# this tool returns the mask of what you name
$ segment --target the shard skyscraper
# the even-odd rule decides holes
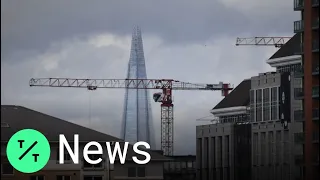
[[[153,150],[155,147],[155,139],[153,125],[151,107],[148,89],[126,89],[125,93],[124,106],[123,118],[122,129],[122,138],[127,142],[134,143],[140,141],[148,142]],[[145,62],[142,37],[140,27],[135,27],[132,36],[131,48],[130,57],[128,65],[127,75],[127,79],[147,79],[146,67]]]

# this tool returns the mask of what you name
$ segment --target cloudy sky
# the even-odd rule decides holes
[[[116,136],[120,136],[120,126],[122,118],[124,89],[89,91],[85,89],[52,88],[28,87],[28,80],[33,77],[64,77],[87,78],[125,78],[130,49],[131,33],[134,26],[138,25],[142,29],[148,78],[170,78],[182,81],[198,83],[217,83],[221,81],[237,85],[244,79],[256,75],[260,72],[273,70],[264,62],[277,50],[273,47],[235,46],[236,37],[267,36],[293,36],[293,21],[299,18],[299,14],[293,11],[293,0],[166,0],[162,1],[150,0],[121,1],[117,0],[71,0],[67,1],[61,0],[1,0],[1,104],[12,104],[24,106]],[[199,123],[195,119],[210,115],[209,111],[223,98],[220,92],[184,91],[174,91],[175,115],[175,154],[195,154],[195,128]],[[160,136],[160,104],[152,103],[154,122],[156,126],[156,137],[159,144]]]

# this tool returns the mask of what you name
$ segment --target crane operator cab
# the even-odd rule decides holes
[[[153,98],[155,102],[162,102],[163,98],[163,93],[161,92],[157,93],[155,93],[153,94]]]

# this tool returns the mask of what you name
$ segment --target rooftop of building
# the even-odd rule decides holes
[[[243,81],[232,91],[211,110],[234,107],[243,106],[247,106],[249,103],[250,97],[251,79],[247,79]],[[299,51],[300,45],[300,38],[299,34],[296,34],[287,42],[277,51],[269,58],[269,60],[287,57],[290,56],[295,56],[296,54],[295,53]],[[271,61],[267,62],[271,64]],[[286,63],[281,63],[284,64]]]
[[[243,80],[235,89],[231,91],[229,95],[227,96],[216,105],[213,109],[218,109],[234,107],[242,106],[246,106],[249,104],[250,96],[251,80],[249,79],[245,79],[247,80]]]
[[[296,55],[295,53],[299,52],[300,44],[300,35],[298,34],[296,34],[288,41],[277,51],[268,59],[274,59],[284,57]]]
[[[192,161],[196,159],[196,156],[194,155],[174,155],[172,156],[168,156],[166,157],[170,157],[170,158],[175,160],[176,161]]]
[[[68,141],[72,143],[75,134],[79,134],[79,142],[88,142],[92,141],[103,142],[124,142],[123,140],[110,135],[69,122],[34,110],[25,107],[12,105],[1,105],[1,142],[7,142],[13,134],[20,130],[25,129],[34,129],[39,131],[45,135],[49,142],[58,142],[60,134],[64,134]],[[168,158],[164,156],[157,151],[146,150],[151,154],[151,159],[156,160],[168,160]],[[135,154],[132,149],[132,145],[130,145],[128,149],[127,158],[131,157]],[[137,155],[138,157],[141,155]]]

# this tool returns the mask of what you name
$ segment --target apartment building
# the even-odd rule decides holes
[[[203,180],[216,179],[218,180],[251,179],[251,175],[250,171],[251,167],[251,147],[250,142],[251,138],[250,129],[251,131],[250,124],[247,123],[249,116],[248,111],[250,84],[251,86],[250,79],[242,81],[227,97],[226,97],[211,110],[211,112],[216,118],[212,120],[212,124],[199,126],[196,127],[197,134],[197,145],[196,143],[197,151],[197,180]]]
[[[301,86],[301,83],[295,84],[292,72],[283,72],[281,73],[267,73],[251,78],[250,104],[252,127],[252,178],[255,180],[279,179],[286,180],[296,179],[301,177],[301,172],[299,164],[294,163],[296,158],[300,158],[303,152],[302,146],[294,142],[295,135],[301,133],[303,130],[302,124],[299,120],[295,121],[292,112],[296,109],[299,111],[302,107],[301,101],[294,100],[294,94],[292,92],[295,86]]]
[[[58,152],[58,142],[59,134],[64,134],[70,144],[73,142],[74,134],[79,134],[79,156],[81,157],[85,143],[92,141],[100,142],[101,144],[105,144],[105,142],[123,142],[123,140],[68,122],[39,112],[20,106],[11,106],[1,105],[1,179],[14,180],[18,179],[21,180],[103,180],[126,179],[163,179],[163,162],[168,160],[169,158],[163,156],[157,152],[147,150],[151,156],[151,161],[146,165],[137,165],[132,160],[133,155],[139,157],[133,150],[131,145],[129,146],[127,154],[127,159],[125,164],[120,164],[118,159],[115,164],[110,164],[107,155],[107,151],[105,146],[103,146],[103,155],[93,155],[89,158],[96,159],[101,158],[104,160],[100,163],[95,165],[88,164],[83,158],[80,158],[79,164],[74,164],[66,150],[64,156],[65,164],[58,164],[59,155]],[[45,167],[39,172],[31,174],[26,174],[15,171],[8,161],[6,155],[6,144],[12,135],[19,130],[28,128],[35,129],[44,134],[49,141],[51,148],[51,156],[49,161]]]
[[[294,36],[266,62],[271,66],[275,68],[276,72],[263,73],[242,82],[224,99],[210,112],[216,116],[212,124],[197,127],[197,163],[198,167],[197,176],[198,179],[207,179],[209,170],[209,176],[217,172],[212,170],[216,164],[217,159],[222,158],[223,163],[219,162],[220,166],[224,167],[220,176],[214,175],[217,179],[242,179],[265,180],[281,179],[282,180],[301,179],[303,169],[301,166],[303,151],[303,146],[299,143],[303,129],[301,114],[303,107],[302,101],[294,97],[298,93],[296,89],[302,88],[302,80],[298,72],[301,68],[301,56],[293,54],[299,47],[299,35]],[[211,143],[211,139],[218,139],[218,142]],[[220,152],[221,147],[225,148],[221,154]],[[228,158],[223,158],[229,153]],[[229,143],[229,147],[225,146]],[[212,146],[218,144],[218,146]]]
[[[318,108],[319,110],[319,0],[294,0],[294,11],[301,11],[301,19],[294,22],[294,32],[301,34],[300,49],[296,53],[302,55],[303,71],[301,72],[303,80],[303,87],[301,90],[301,94],[299,98],[303,100],[304,107],[303,105],[304,141],[304,157],[303,161],[304,173],[304,179],[319,179],[319,123],[318,119],[319,113]]]

